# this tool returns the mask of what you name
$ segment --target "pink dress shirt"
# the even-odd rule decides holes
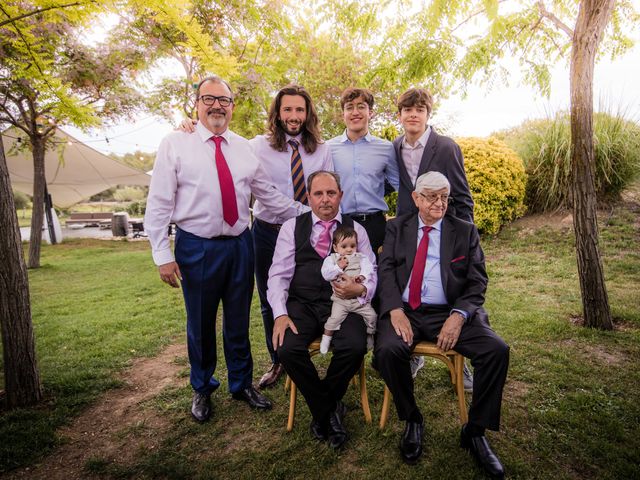
[[[154,166],[147,203],[144,225],[150,241],[154,261],[157,266],[174,261],[168,237],[168,225],[172,222],[182,229],[203,238],[240,235],[249,225],[249,201],[251,193],[276,214],[288,218],[303,213],[302,205],[283,195],[277,190],[252,150],[249,141],[229,130],[223,133],[222,150],[234,181],[239,218],[233,227],[225,223],[222,216],[221,196],[218,177],[215,165],[215,144],[208,140],[214,135],[199,122],[195,134],[176,131],[166,136],[160,144]]]
[[[286,303],[288,299],[289,286],[295,270],[295,241],[294,237],[295,223],[295,217],[284,223],[280,230],[273,258],[273,262],[269,271],[267,298],[273,311],[274,318],[287,314]],[[355,221],[354,225],[358,238],[357,251],[363,254],[373,265],[373,270],[363,283],[367,290],[366,295],[358,298],[361,304],[370,302],[375,292],[377,284],[377,268],[374,254],[371,248],[365,229]],[[323,228],[318,217],[312,213],[313,226],[310,238],[311,245],[315,248],[318,239]],[[342,216],[339,212],[335,219],[342,222]],[[336,223],[331,232],[332,234],[338,224]]]
[[[426,130],[420,138],[416,142],[414,146],[409,145],[406,141],[406,137],[403,139],[401,149],[402,160],[404,163],[413,185],[415,186],[418,175],[420,165],[426,144],[428,140],[431,131],[431,127],[428,125]]]
[[[249,141],[253,150],[268,176],[270,181],[280,193],[292,199],[294,195],[291,174],[291,163],[292,147],[287,144],[287,151],[280,152],[272,148],[266,135],[259,135]],[[334,171],[331,152],[327,144],[319,144],[313,154],[307,153],[302,145],[300,135],[293,137],[286,135],[286,140],[296,139],[300,145],[299,150],[302,161],[305,178],[305,185],[308,177],[311,173],[321,170]],[[259,198],[254,204],[253,211],[254,217],[266,222],[274,224],[280,224],[292,217],[280,215],[268,208]],[[302,205],[301,211],[310,211],[309,207]]]

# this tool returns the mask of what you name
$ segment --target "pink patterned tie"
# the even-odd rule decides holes
[[[234,185],[233,178],[221,149],[221,144],[223,137],[219,136],[213,136],[212,139],[216,146],[215,153],[215,162],[218,175],[222,201],[223,218],[226,223],[231,226],[235,225],[239,217],[238,212]]]
[[[421,296],[422,284],[428,251],[429,237],[429,232],[434,228],[429,226],[423,227],[423,236],[417,250],[411,275],[409,286],[409,305],[414,310],[421,305]]]
[[[335,219],[330,221],[318,221],[324,227],[319,237],[315,246],[315,249],[321,258],[325,258],[328,254],[331,243],[331,227],[336,223]]]

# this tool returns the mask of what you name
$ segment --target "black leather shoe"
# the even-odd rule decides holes
[[[192,416],[197,422],[202,423],[206,421],[210,418],[211,414],[211,402],[209,394],[203,394],[196,392],[193,393],[191,412]]]
[[[267,388],[275,385],[283,373],[284,371],[282,364],[278,363],[274,363],[271,367],[261,378],[259,382],[258,387],[261,389]]]
[[[342,448],[348,439],[348,435],[343,424],[344,417],[346,413],[346,407],[340,400],[337,404],[336,408],[329,416],[327,435],[328,439],[328,446],[336,450]]]
[[[415,465],[418,461],[422,454],[423,423],[415,422],[406,422],[406,425],[400,441],[400,449],[402,458],[404,462],[410,465]]]
[[[321,423],[313,419],[310,425],[310,430],[314,438],[319,441],[327,441],[327,430],[326,426]]]
[[[471,437],[466,433],[466,424],[462,427],[461,434],[461,447],[467,450],[471,453],[478,464],[487,474],[493,478],[500,479],[504,479],[504,469],[500,461],[489,445],[485,435]]]
[[[267,410],[273,408],[270,400],[260,393],[252,386],[250,386],[238,392],[233,393],[232,396],[234,399],[246,402],[253,408],[263,410]]]

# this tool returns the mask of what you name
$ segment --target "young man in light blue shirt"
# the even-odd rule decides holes
[[[369,237],[373,251],[377,254],[383,243],[386,225],[384,212],[389,210],[384,198],[385,190],[385,179],[396,191],[399,186],[398,168],[392,143],[369,134],[369,122],[373,114],[374,98],[369,90],[357,88],[348,88],[341,94],[341,105],[346,128],[343,134],[328,141],[332,154],[335,173],[339,173],[344,194],[341,204],[342,212],[364,227]]]

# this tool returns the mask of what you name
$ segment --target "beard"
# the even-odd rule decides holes
[[[224,109],[213,108],[207,111],[207,122],[210,127],[217,129],[224,128],[227,118],[227,113]],[[211,115],[213,114],[220,114],[218,115]]]
[[[279,123],[281,127],[287,134],[291,136],[295,136],[301,133],[304,129],[304,123],[288,123],[280,119]]]

